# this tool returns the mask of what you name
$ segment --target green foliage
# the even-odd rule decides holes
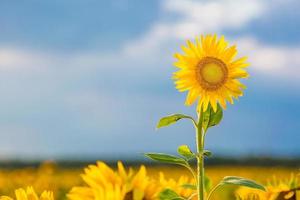
[[[206,176],[205,175],[204,184],[205,190],[206,192],[210,191],[212,187],[212,183],[210,179]],[[193,184],[184,184],[180,187],[182,187],[186,189],[188,189],[197,190],[197,186]]]
[[[171,115],[161,118],[158,123],[156,127],[159,128],[163,127],[168,126],[177,122],[178,120],[183,119],[183,118],[192,120],[194,123],[194,119],[190,116],[185,115],[181,114],[175,114]]]
[[[205,190],[207,193],[211,190],[212,186],[212,182],[211,181],[208,177],[208,176],[205,175],[204,180],[204,186]]]
[[[185,160],[183,158],[172,155],[161,153],[146,153],[145,156],[155,161],[159,161],[160,162],[174,164],[185,165],[187,164]]]
[[[212,156],[212,152],[208,150],[204,150],[203,153],[204,156],[208,157]]]
[[[264,186],[261,185],[251,180],[246,179],[241,177],[231,176],[227,176],[223,178],[223,179],[219,184],[220,186],[225,185],[235,185],[247,187],[264,191],[266,191],[264,187]]]
[[[186,159],[190,159],[195,158],[195,155],[190,149],[187,145],[183,145],[179,146],[177,150],[179,155],[180,155],[186,158]]]
[[[197,186],[192,184],[184,184],[180,186],[184,188],[186,189],[197,190]]]
[[[170,189],[167,189],[163,190],[161,193],[160,191],[159,198],[161,200],[182,200],[185,198],[180,197],[176,192]]]
[[[220,105],[218,104],[217,110],[218,111],[214,112],[213,108],[209,105],[206,111],[204,113],[203,111],[202,122],[202,127],[204,130],[206,132],[208,128],[214,126],[218,125],[221,121],[223,116],[223,111]]]

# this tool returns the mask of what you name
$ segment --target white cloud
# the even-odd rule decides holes
[[[47,68],[49,64],[56,62],[58,62],[58,56],[54,56],[50,55],[52,54],[35,51],[27,50],[23,49],[9,48],[2,47],[1,49],[0,47],[0,70],[3,71],[27,70],[41,70]]]
[[[213,32],[221,30],[225,28],[240,28],[245,25],[250,21],[262,15],[264,8],[263,1],[259,1],[255,0],[251,1],[242,0],[238,1],[231,0],[213,1],[205,1],[183,0],[167,0],[163,6],[166,12],[174,12],[183,17],[179,21],[170,26],[173,26],[174,36],[181,38],[185,38],[197,35],[201,32]]]
[[[165,0],[162,6],[165,15],[175,15],[181,17],[175,21],[166,21],[162,19],[156,23],[142,36],[127,43],[124,47],[123,51],[125,55],[139,57],[147,55],[149,57],[158,57],[159,54],[164,54],[167,46],[171,46],[172,43],[182,43],[184,39],[193,38],[201,33],[217,33],[227,29],[240,29],[247,25],[254,20],[257,20],[269,11],[268,9],[270,2],[261,0],[255,0],[251,1],[245,0],[235,1],[231,0],[209,1],[179,0]],[[236,43],[241,51],[241,55],[247,55],[254,70],[266,76],[275,76],[279,79],[288,79],[292,77],[300,79],[300,47],[288,47],[265,44],[258,41],[252,37],[244,36],[240,38],[228,38],[235,43]],[[278,0],[271,3],[281,5],[285,2]]]
[[[185,38],[192,38],[200,33],[209,33],[220,32],[226,29],[239,29],[254,20],[261,17],[267,10],[268,6],[267,1],[256,0],[250,1],[246,0],[236,1],[232,0],[208,1],[182,0],[165,0],[162,4],[162,17],[155,23],[142,35],[127,42],[119,49],[113,53],[101,52],[83,52],[72,54],[56,54],[44,52],[32,51],[9,48],[4,48],[0,49],[0,70],[27,70],[35,71],[43,69],[54,68],[72,68],[72,74],[76,73],[80,74],[84,71],[101,68],[108,71],[121,70],[125,71],[131,68],[144,67],[143,71],[147,70],[146,64],[151,65],[151,64],[158,65],[165,61],[171,57],[168,50],[172,48],[174,44],[182,43]],[[276,76],[280,79],[287,79],[291,77],[299,77],[300,53],[300,47],[289,47],[270,45],[259,42],[251,36],[246,36],[239,38],[230,38],[230,41],[237,43],[239,50],[241,50],[241,55],[248,55],[250,61],[254,70],[267,76]],[[171,21],[167,19],[171,15],[172,17]],[[66,69],[66,73],[70,72],[70,69]],[[281,3],[281,1],[274,1]]]
[[[288,47],[276,46],[268,45],[260,43],[252,37],[245,37],[237,40],[238,47],[241,51],[241,54],[247,55],[249,57],[249,61],[256,72],[264,74],[266,76],[276,76],[277,79],[285,79],[290,80],[293,78],[300,79],[300,47]]]
[[[249,1],[245,0],[236,1],[232,0],[208,1],[182,0],[164,0],[162,6],[164,16],[174,15],[179,17],[178,20],[169,20],[161,19],[156,23],[143,35],[141,37],[128,42],[128,43],[124,48],[125,53],[129,55],[135,55],[147,52],[159,52],[162,46],[173,40],[180,40],[189,38],[193,38],[200,33],[210,33],[219,32],[226,29],[239,29],[244,26],[245,26],[251,21],[260,17],[265,9],[264,1],[256,0]]]

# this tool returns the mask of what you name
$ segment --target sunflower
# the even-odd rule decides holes
[[[283,180],[278,179],[274,176],[272,181],[269,181],[267,188],[270,194],[270,198],[269,199],[273,200],[290,199],[290,200],[294,199],[298,199],[299,197],[300,184],[299,175],[295,176],[294,174],[291,174],[290,178],[285,179]],[[295,197],[299,196],[298,197],[298,198]]]
[[[130,168],[127,172],[122,163],[118,161],[118,169],[115,171],[108,166],[103,162],[97,162],[97,165],[91,165],[85,169],[85,174],[82,175],[82,177],[87,186],[74,187],[67,196],[71,200],[94,200],[98,199],[105,200],[152,200],[157,199],[157,196],[161,189],[156,183],[147,176],[146,170],[145,166],[141,166],[138,172],[136,173]]]
[[[16,190],[15,189],[16,200],[54,200],[53,193],[49,191],[44,191],[39,198],[32,187],[27,187],[26,190],[21,188]],[[13,198],[6,196],[2,196],[1,195],[0,200],[13,200]]]
[[[265,192],[258,190],[242,187],[237,190],[236,193],[237,198],[243,200],[291,200],[296,199],[297,193],[300,188],[300,183],[298,177],[297,177],[292,174],[290,178],[286,180],[278,180],[275,176],[272,181],[268,183],[266,187],[267,191]]]
[[[87,186],[81,186],[73,187],[67,196],[71,200],[142,200],[159,200],[159,193],[165,188],[171,189],[179,195],[183,197],[189,197],[195,193],[193,190],[184,188],[181,186],[188,183],[193,184],[193,183],[187,176],[181,176],[178,180],[172,179],[166,179],[163,173],[161,172],[158,179],[150,178],[147,174],[146,166],[141,165],[137,173],[131,167],[127,171],[119,160],[117,170],[113,170],[103,162],[99,162],[95,165],[91,165],[84,169],[85,172],[82,177]]]
[[[173,64],[180,69],[172,75],[175,80],[176,88],[181,92],[188,91],[185,105],[192,105],[198,98],[198,110],[202,109],[204,113],[210,105],[216,112],[218,103],[225,109],[227,101],[233,104],[233,98],[239,99],[237,97],[244,95],[242,90],[246,87],[237,79],[246,78],[250,75],[243,69],[249,65],[246,62],[246,57],[235,59],[237,52],[236,46],[230,46],[230,48],[222,35],[219,40],[216,36],[208,35],[205,36],[201,35],[201,37],[196,39],[195,44],[188,40],[187,42],[187,46],[182,46],[183,54],[176,53],[174,57],[178,60]]]
[[[235,193],[238,200],[268,200],[267,196],[269,195],[266,192],[254,189],[253,189],[246,187],[239,187],[241,188],[237,189]]]
[[[163,189],[170,189],[177,193],[178,195],[187,199],[194,200],[198,199],[197,198],[197,194],[196,196],[195,190],[184,188],[183,185],[188,184],[194,185],[195,183],[186,176],[180,176],[178,180],[172,179],[173,178],[168,179],[167,180],[162,172],[160,172],[159,176],[159,180],[160,184]]]

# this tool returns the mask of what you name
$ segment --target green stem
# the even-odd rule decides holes
[[[188,165],[190,164],[185,165],[185,166],[191,173],[195,181],[197,181],[197,175],[196,175],[194,170]]]
[[[196,134],[197,154],[197,172],[198,176],[197,185],[198,196],[198,200],[204,200],[204,192],[205,194],[204,183],[205,179],[204,178],[204,157],[203,153],[204,149],[204,133],[202,127],[202,122],[203,118],[202,111],[199,113],[198,120],[198,125],[196,129],[197,133]]]
[[[217,189],[222,185],[220,184],[219,184],[215,186],[210,192],[207,198],[207,200],[209,200],[210,199],[212,195],[216,190]]]

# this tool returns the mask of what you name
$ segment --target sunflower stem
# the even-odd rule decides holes
[[[204,186],[205,177],[204,179],[204,157],[203,153],[204,149],[204,132],[202,128],[203,114],[202,109],[201,107],[201,111],[198,114],[198,123],[196,129],[196,136],[197,154],[197,173],[198,177],[197,182],[198,200],[205,200],[204,195],[205,191]]]

